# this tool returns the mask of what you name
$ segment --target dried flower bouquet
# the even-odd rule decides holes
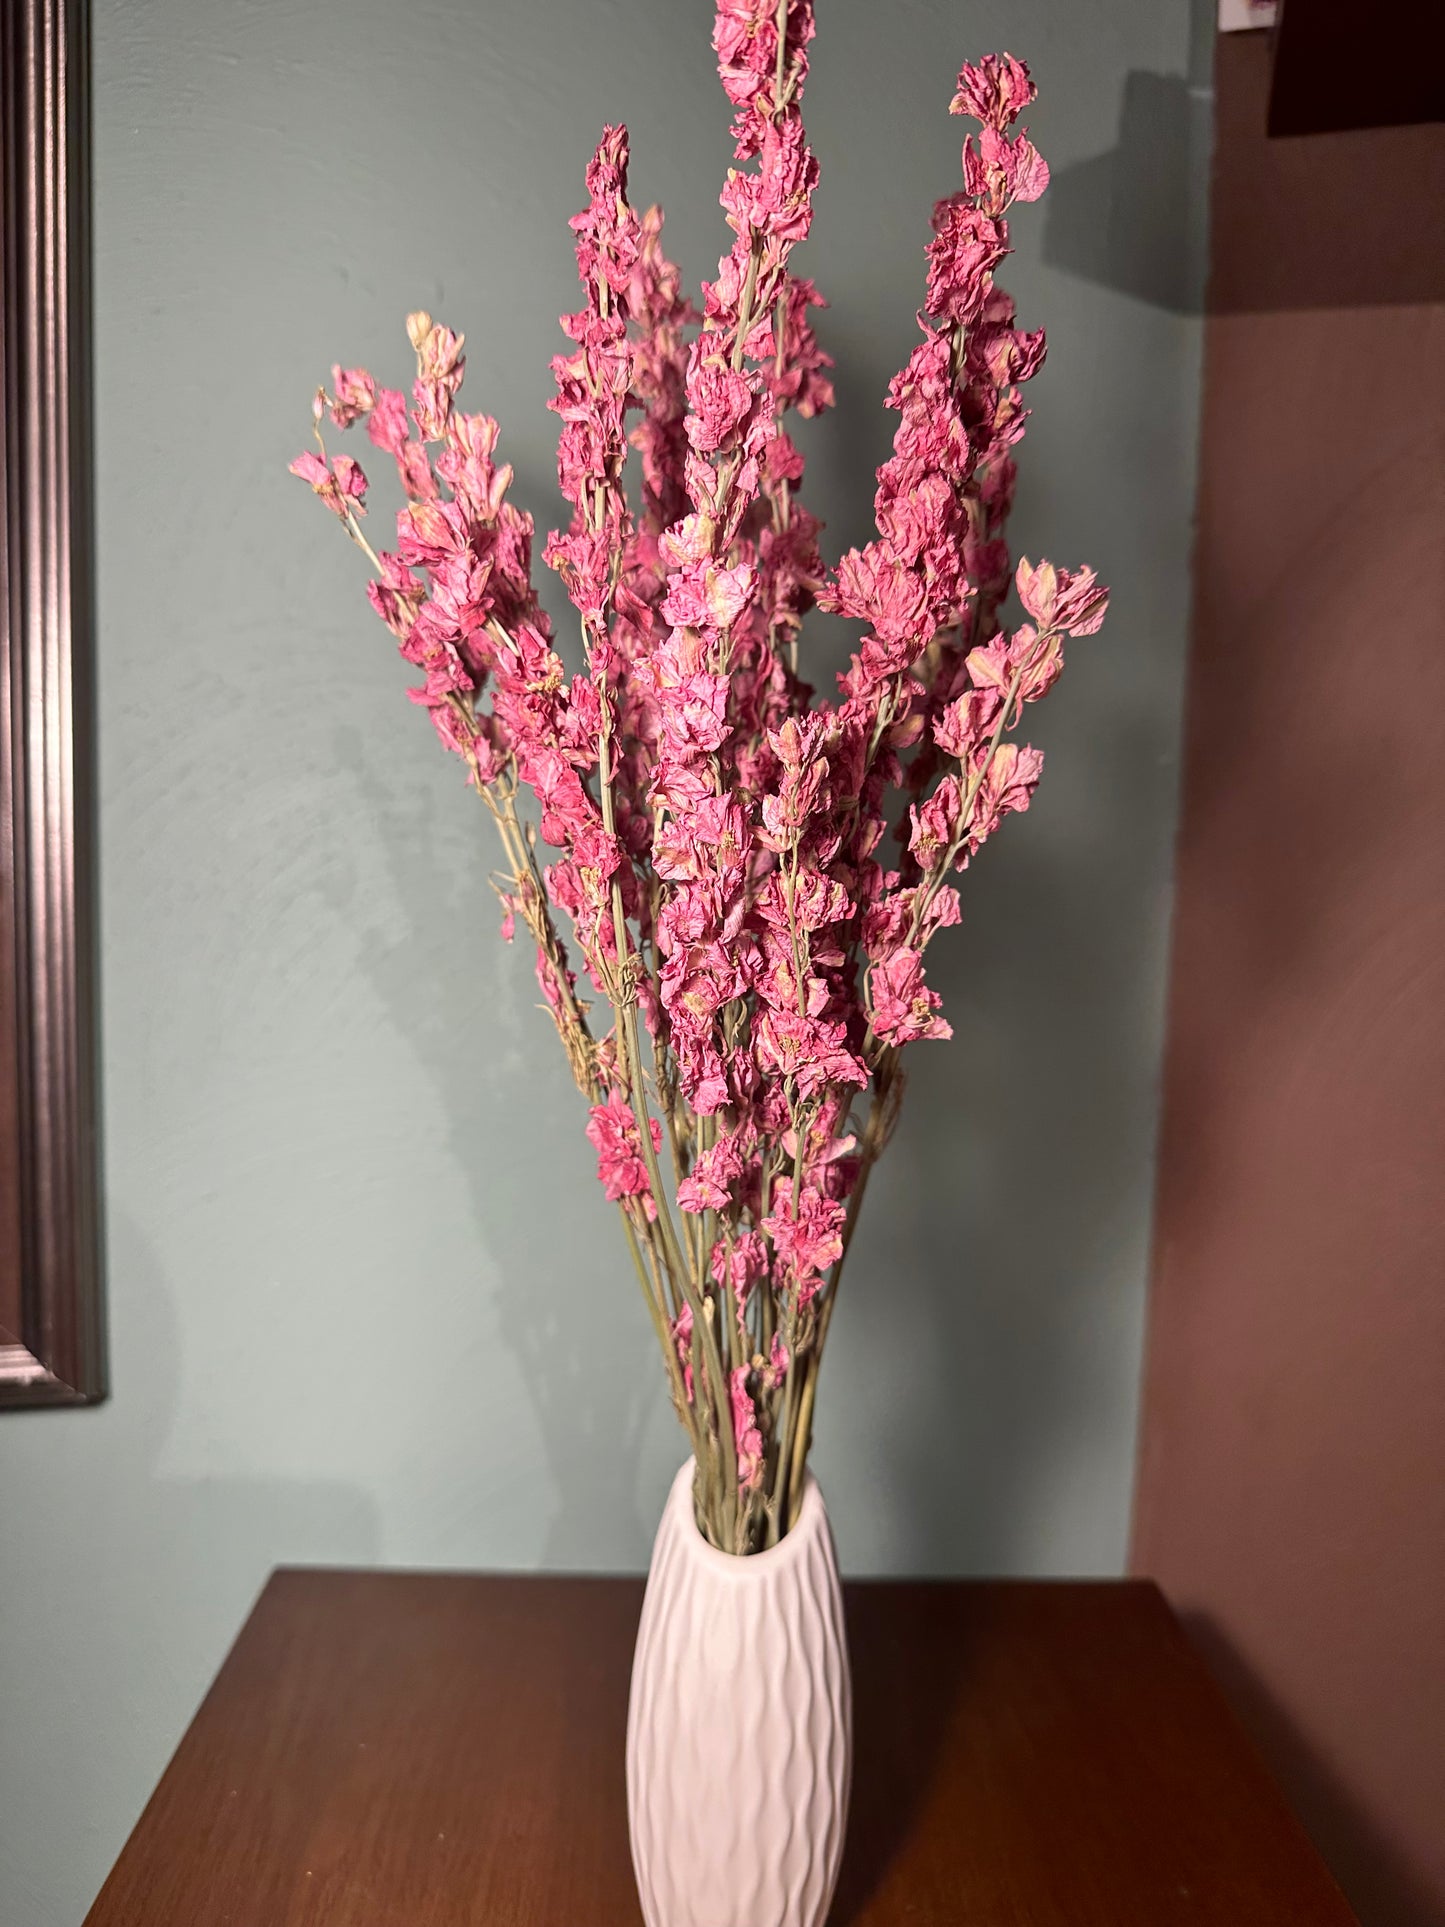
[[[923,971],[927,945],[960,915],[953,881],[1008,814],[1028,807],[1043,759],[1014,732],[1060,672],[1065,638],[1097,631],[1108,599],[1090,571],[1011,561],[1003,535],[1026,418],[1018,387],[1041,365],[1043,334],[1021,331],[994,274],[1009,251],[1008,208],[1043,193],[1049,171],[1016,120],[1036,94],[1025,65],[1006,53],[963,67],[950,109],[981,124],[963,143],[963,186],[935,206],[920,341],[886,395],[899,420],[891,458],[877,471],[876,537],[829,569],[801,493],[804,463],[786,422],[830,407],[834,393],[811,319],[821,297],[789,264],[809,228],[818,170],[800,119],[813,0],[719,0],[713,38],[737,147],[721,199],[734,240],[696,309],[662,249],[662,213],[629,205],[626,129],[608,126],[586,174],[588,206],[572,221],[583,304],[561,322],[571,346],[554,359],[560,486],[574,513],[544,547],[579,615],[586,669],[568,678],[531,578],[532,519],[511,504],[492,418],[459,412],[463,338],[419,312],[407,323],[418,366],[410,397],[339,366],[314,405],[318,446],[293,464],[371,561],[370,601],[425,680],[409,691],[466,771],[501,835],[503,934],[520,921],[536,950],[536,975],[588,1113],[600,1181],[615,1204],[694,1458],[696,1519],[713,1545],[743,1554],[785,1535],[800,1502],[821,1360],[866,1182],[899,1114],[905,1046],[951,1034]],[[376,552],[364,532],[367,477],[321,441],[326,420],[343,430],[364,419],[372,444],[394,457],[404,491],[394,553]],[[798,675],[800,626],[812,605],[857,620],[865,631],[833,701]],[[1012,584],[1023,616],[1002,614]],[[628,499],[629,451],[641,472]]]

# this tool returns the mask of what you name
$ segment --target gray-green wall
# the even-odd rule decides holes
[[[306,437],[310,392],[335,358],[405,377],[404,312],[422,304],[468,333],[468,397],[499,415],[520,498],[545,529],[557,517],[547,363],[575,294],[566,224],[600,123],[631,123],[635,198],[664,200],[672,246],[695,282],[727,238],[714,197],[729,152],[704,0],[95,0],[95,187],[105,1135],[113,1397],[101,1410],[0,1418],[0,1919],[9,1927],[75,1927],[268,1570],[281,1560],[640,1569],[680,1440],[526,956],[497,942],[483,817],[403,697],[404,672],[363,601],[356,557],[284,465]],[[1044,94],[1031,124],[1057,175],[1049,201],[1019,213],[1012,281],[1027,323],[1050,329],[1015,528],[1024,551],[1097,564],[1116,592],[1105,636],[1080,646],[1036,730],[1051,759],[1038,800],[967,877],[965,920],[939,968],[957,1038],[919,1050],[906,1120],[871,1195],[835,1337],[816,1455],[850,1569],[1114,1573],[1125,1556],[1149,1214],[1195,442],[1198,338],[1193,257],[1203,179],[1187,0],[821,1],[808,123],[825,172],[805,265],[833,302],[821,332],[839,362],[839,411],[809,434],[810,486],[834,551],[867,531],[873,466],[888,450],[882,389],[913,341],[930,202],[956,183],[961,126],[944,111],[960,58],[1003,44],[1030,58]]]

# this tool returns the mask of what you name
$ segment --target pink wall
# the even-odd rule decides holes
[[[1264,140],[1266,37],[1221,42],[1195,608],[1167,1063],[1134,1566],[1157,1577],[1193,1627],[1368,1927],[1445,1923],[1445,238],[1445,128]]]

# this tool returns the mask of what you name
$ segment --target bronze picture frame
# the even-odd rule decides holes
[[[96,1074],[90,401],[88,9],[84,0],[0,0],[0,225],[3,229],[3,385],[0,390],[4,459],[0,483],[0,1061],[0,1407],[89,1404],[106,1394],[99,1227]]]

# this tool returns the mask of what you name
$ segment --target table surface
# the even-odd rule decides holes
[[[87,1927],[635,1927],[639,1919],[627,1842],[622,1756],[630,1657],[643,1588],[637,1580],[284,1570],[273,1575],[87,1919]],[[1351,1927],[1354,1917],[1157,1590],[1147,1582],[862,1582],[845,1587],[855,1682],[856,1773],[847,1853],[830,1927]]]

